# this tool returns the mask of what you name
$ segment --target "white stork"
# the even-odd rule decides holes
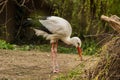
[[[52,46],[51,47],[52,62],[53,68],[53,72],[55,73],[59,72],[58,65],[56,57],[57,57],[57,52],[58,40],[61,40],[65,43],[69,45],[72,45],[76,47],[78,51],[78,53],[80,57],[81,61],[82,59],[82,52],[80,46],[81,48],[81,40],[77,37],[72,37],[72,38],[70,37],[72,32],[72,29],[70,23],[66,20],[60,17],[54,16],[49,16],[48,18],[47,16],[45,20],[40,20],[39,18],[39,22],[46,28],[44,30],[40,30],[38,29],[32,28],[35,32],[37,36],[43,35],[41,36],[45,37],[48,41],[49,39]]]

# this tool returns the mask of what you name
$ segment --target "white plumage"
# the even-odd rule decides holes
[[[50,40],[50,42],[52,45],[51,51],[52,55],[53,65],[53,72],[58,72],[59,70],[57,68],[58,65],[56,60],[57,48],[57,43],[59,39],[66,43],[66,44],[75,46],[77,48],[79,55],[82,61],[81,51],[80,46],[81,48],[81,41],[78,37],[74,37],[70,38],[70,37],[72,33],[72,29],[70,23],[66,20],[60,17],[54,16],[49,16],[51,17],[47,17],[46,20],[39,20],[39,21],[47,30],[48,28],[48,32],[49,31],[53,34],[50,34],[42,30],[34,29],[33,29],[35,32],[37,36],[41,35],[47,39],[48,40]]]

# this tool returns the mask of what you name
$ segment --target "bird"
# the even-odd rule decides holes
[[[52,72],[54,73],[58,73],[59,71],[59,67],[57,66],[59,66],[57,62],[57,54],[58,40],[60,40],[67,44],[68,45],[72,45],[76,47],[81,61],[82,59],[82,52],[81,45],[82,43],[80,38],[78,37],[71,37],[72,32],[72,28],[69,22],[65,19],[61,17],[55,16],[46,16],[46,17],[38,19],[38,21],[41,25],[42,23],[42,28],[38,27],[40,28],[33,28],[32,26],[31,30],[32,28],[37,36],[42,36],[46,38],[46,40],[50,40],[51,48],[52,64],[52,69],[53,67]],[[26,19],[32,22],[32,19],[30,18]]]

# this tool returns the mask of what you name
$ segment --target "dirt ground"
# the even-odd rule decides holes
[[[51,62],[51,58],[50,53],[46,52],[34,51],[18,51],[12,50],[14,51],[10,50],[0,50],[0,80],[52,80],[57,77],[62,73],[66,73],[71,70],[75,68],[77,68],[75,67],[82,63],[83,62],[79,60],[79,56],[76,54],[62,54],[58,53],[58,62],[60,65],[59,64],[60,69],[60,73],[58,73],[56,74],[51,72],[52,70]],[[88,56],[83,56],[84,61],[88,62],[90,62],[85,64],[89,66],[91,65],[88,63],[94,63],[92,62],[96,60],[94,60]]]

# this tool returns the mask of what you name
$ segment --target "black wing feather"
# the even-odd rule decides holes
[[[51,32],[44,26],[40,23],[38,19],[32,20],[34,19],[29,19],[31,20],[24,20],[23,25],[21,26],[26,27],[34,27],[36,29],[44,31],[48,33],[48,34],[52,34],[52,32]],[[48,18],[46,17],[42,17],[43,20],[46,20]]]

